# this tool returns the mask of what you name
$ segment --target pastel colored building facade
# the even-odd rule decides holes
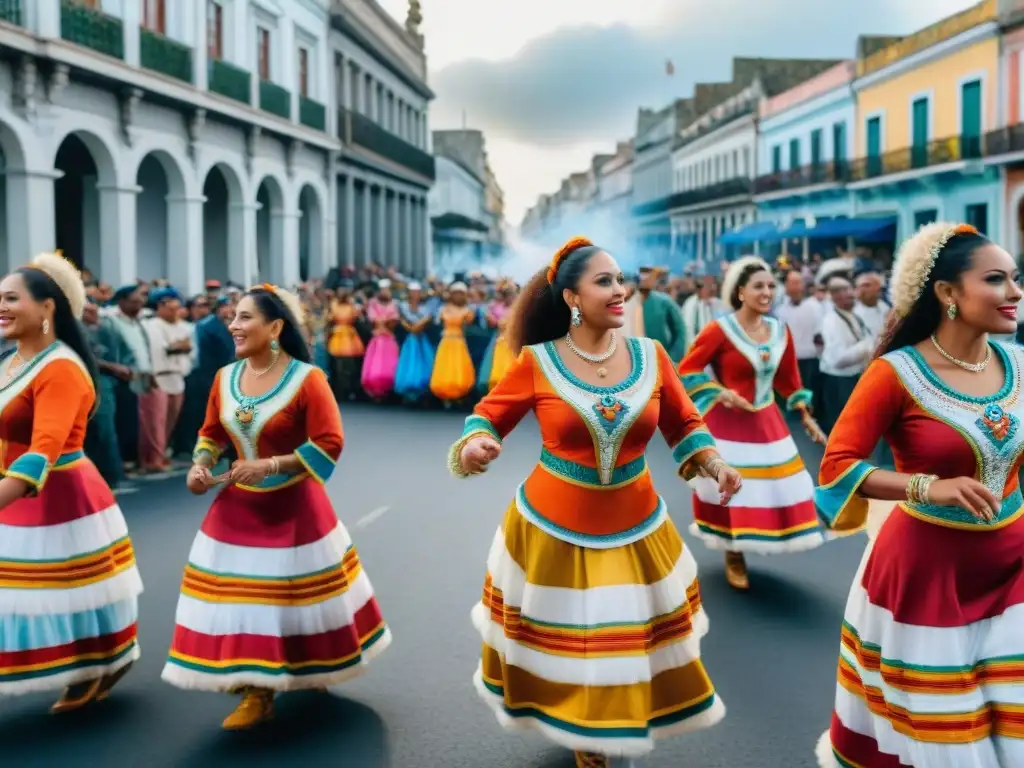
[[[1000,169],[983,161],[984,136],[999,124],[1000,29],[997,0],[988,0],[857,60],[857,76],[853,83],[856,102],[856,160],[851,164],[848,188],[853,194],[854,216],[895,217],[897,240],[906,237],[923,224],[938,219],[965,221],[996,237],[1001,233],[1003,186]]]

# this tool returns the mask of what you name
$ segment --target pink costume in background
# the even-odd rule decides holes
[[[384,303],[375,298],[370,300],[367,310],[367,317],[374,326],[373,335],[365,354],[361,383],[366,392],[373,398],[385,398],[393,392],[399,355],[399,347],[395,338],[393,328],[400,318],[397,302],[391,301]]]

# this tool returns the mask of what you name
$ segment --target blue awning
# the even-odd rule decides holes
[[[810,227],[803,221],[798,221],[793,223],[790,227],[783,231],[777,234],[777,238],[781,240],[794,239],[801,239],[807,237],[814,237],[815,229]]]
[[[887,230],[896,227],[897,221],[896,217],[874,217],[857,219],[839,218],[822,221],[818,223],[808,236],[814,238],[826,239],[831,238],[845,238],[850,237],[862,239],[869,239],[890,234]]]
[[[726,233],[718,238],[718,243],[724,245],[735,245],[750,244],[758,242],[778,239],[776,227],[772,222],[756,222]]]

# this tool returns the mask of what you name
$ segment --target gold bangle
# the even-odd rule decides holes
[[[913,504],[928,504],[928,492],[932,482],[939,479],[937,475],[927,475],[923,473],[916,473],[911,476],[908,482],[906,491],[907,501]]]

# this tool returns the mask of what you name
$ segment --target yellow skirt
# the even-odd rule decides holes
[[[430,390],[434,396],[443,401],[457,401],[467,396],[475,387],[475,372],[465,338],[461,336],[444,336],[438,345],[430,382]]]
[[[493,352],[492,363],[488,383],[489,389],[493,389],[502,378],[516,360],[516,356],[512,352],[503,333],[496,340]]]
[[[482,600],[472,610],[472,619],[483,640],[482,660],[474,679],[478,692],[506,728],[537,730],[557,744],[571,750],[595,752],[609,756],[641,757],[653,749],[655,739],[709,727],[724,718],[725,710],[700,659],[700,639],[708,631],[708,619],[702,608],[695,564],[671,520],[638,542],[611,549],[587,549],[552,537],[524,519],[513,502],[491,548]]]

